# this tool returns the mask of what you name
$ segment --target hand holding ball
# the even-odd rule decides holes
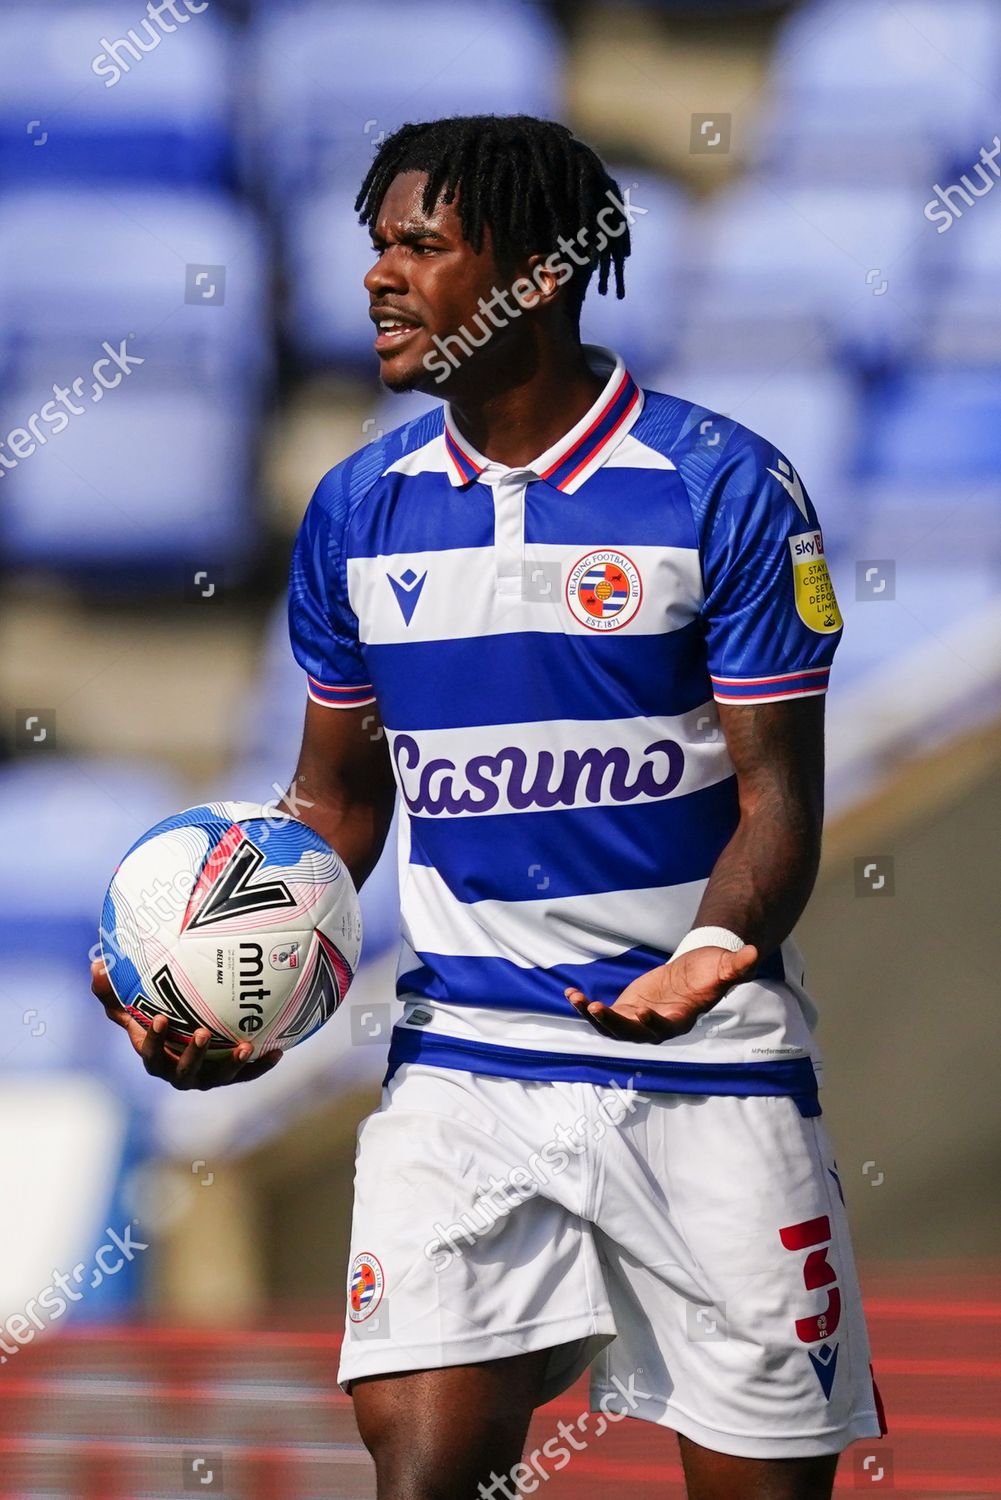
[[[148,1029],[158,1015],[168,1019],[155,1028],[170,1048],[184,1049],[201,1027],[209,1031],[208,1058],[229,1056],[240,1043],[252,1043],[254,1056],[288,1050],[314,1033],[340,1006],[357,969],[361,945],[361,918],[356,892],[341,859],[319,835],[296,819],[252,803],[223,802],[194,807],[156,825],[128,851],[115,873],[105,899],[101,928],[102,957],[114,995],[129,1017]]]

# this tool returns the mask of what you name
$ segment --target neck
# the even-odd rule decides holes
[[[588,366],[582,345],[566,343],[537,348],[527,374],[522,360],[517,371],[490,370],[490,395],[478,397],[464,393],[451,399],[452,414],[462,434],[484,456],[507,467],[526,466],[565,435],[582,418],[598,398],[607,378],[593,373]]]

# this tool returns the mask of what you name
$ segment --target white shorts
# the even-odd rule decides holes
[[[356,1377],[470,1363],[551,1347],[542,1402],[562,1392],[591,1364],[591,1410],[621,1410],[671,1428],[713,1451],[756,1458],[802,1457],[838,1452],[857,1439],[880,1435],[866,1330],[840,1187],[825,1129],[818,1118],[803,1118],[791,1098],[635,1094],[585,1083],[521,1081],[408,1063],[384,1087],[382,1105],[360,1125],[345,1335],[338,1378],[346,1390]]]

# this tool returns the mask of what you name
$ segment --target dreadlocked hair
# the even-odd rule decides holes
[[[570,308],[577,318],[594,269],[598,271],[598,292],[605,295],[613,267],[617,298],[624,297],[623,266],[631,248],[628,226],[620,211],[615,216],[616,233],[605,233],[596,221],[601,209],[621,203],[619,188],[594,151],[560,123],[523,115],[475,115],[404,125],[383,142],[366,176],[355,203],[361,223],[374,228],[384,196],[395,176],[408,171],[426,172],[423,211],[431,214],[441,195],[450,204],[459,188],[459,216],[463,237],[478,253],[482,248],[485,225],[490,227],[498,266],[506,267],[535,252],[545,256],[557,251],[560,235],[574,242],[586,264],[576,265],[565,287]]]

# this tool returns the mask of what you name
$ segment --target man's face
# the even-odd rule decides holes
[[[478,342],[483,335],[473,320],[479,312],[479,298],[490,299],[495,287],[506,286],[495,263],[489,226],[485,230],[482,250],[477,254],[462,236],[457,201],[446,205],[440,201],[428,215],[421,206],[426,173],[413,171],[398,174],[385,194],[372,235],[378,259],[364,278],[376,327],[375,348],[381,362],[381,379],[393,391],[420,389],[439,396],[461,383],[449,380],[435,380],[447,362],[433,341],[469,327]],[[427,355],[434,361],[430,370],[424,362]],[[501,331],[492,334],[492,341],[504,337]]]

